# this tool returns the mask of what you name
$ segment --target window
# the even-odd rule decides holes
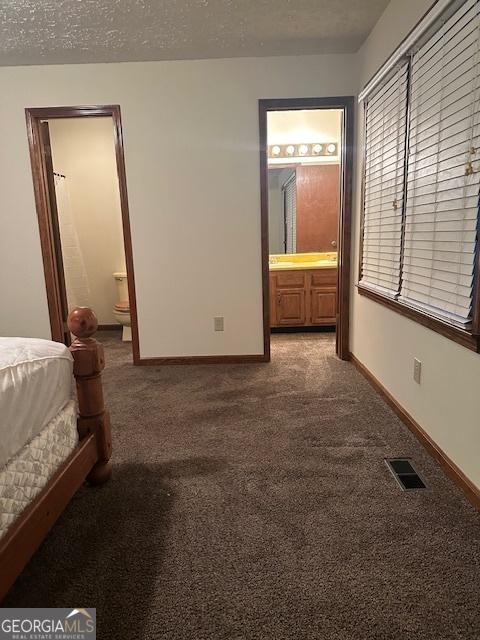
[[[467,335],[478,334],[480,300],[477,291],[476,267],[478,249],[480,165],[480,0],[467,0],[425,41],[415,47],[375,93],[368,97],[365,107],[365,168],[362,252],[359,291],[378,300],[386,299],[391,307],[451,337],[460,336],[462,342],[478,350],[478,339],[467,340]]]
[[[364,216],[361,284],[393,298],[399,293],[400,277],[400,262],[402,231],[402,211],[404,184],[406,118],[407,110],[407,78],[408,64],[403,64],[381,90],[367,102],[365,115],[366,123]]]

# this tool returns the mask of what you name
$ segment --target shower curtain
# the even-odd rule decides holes
[[[66,177],[55,175],[55,187],[63,262],[68,307],[69,311],[78,306],[89,306],[90,292],[88,278],[78,237],[74,222],[73,214],[68,191],[68,182]]]

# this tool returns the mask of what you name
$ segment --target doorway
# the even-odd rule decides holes
[[[336,331],[336,355],[345,361],[350,358],[349,345],[350,252],[351,224],[354,97],[335,98],[269,99],[259,101],[262,249],[264,344],[265,359],[270,359],[270,336],[272,327],[314,328],[331,325]],[[289,137],[274,138],[289,119],[295,123],[288,132]],[[318,224],[318,185],[322,185],[322,225]],[[322,131],[311,125],[316,115],[327,124]],[[339,123],[337,128],[328,125],[336,119]]]
[[[139,343],[131,240],[120,109],[118,105],[111,106],[26,108],[26,119],[45,278],[52,339],[69,345],[70,335],[66,323],[69,311],[76,306],[91,306],[99,318],[99,324],[105,328],[123,327],[124,340],[131,338],[134,364],[139,364]],[[127,300],[116,299],[117,292]]]

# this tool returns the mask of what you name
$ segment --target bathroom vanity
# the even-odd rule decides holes
[[[337,267],[336,253],[310,253],[308,254],[285,254],[271,255],[269,264],[270,294],[270,321],[272,327],[325,326],[336,326],[336,316]]]

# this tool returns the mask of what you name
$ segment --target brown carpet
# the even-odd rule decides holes
[[[96,606],[100,640],[311,640],[479,640],[480,630],[480,517],[352,365],[335,359],[332,334],[273,335],[273,363],[247,366],[132,367],[128,349],[115,334],[104,335],[107,346],[106,393],[114,425],[115,477],[103,489],[81,489],[17,583],[4,606]],[[390,475],[382,459],[394,456],[412,456],[428,484],[427,491],[403,493]]]

